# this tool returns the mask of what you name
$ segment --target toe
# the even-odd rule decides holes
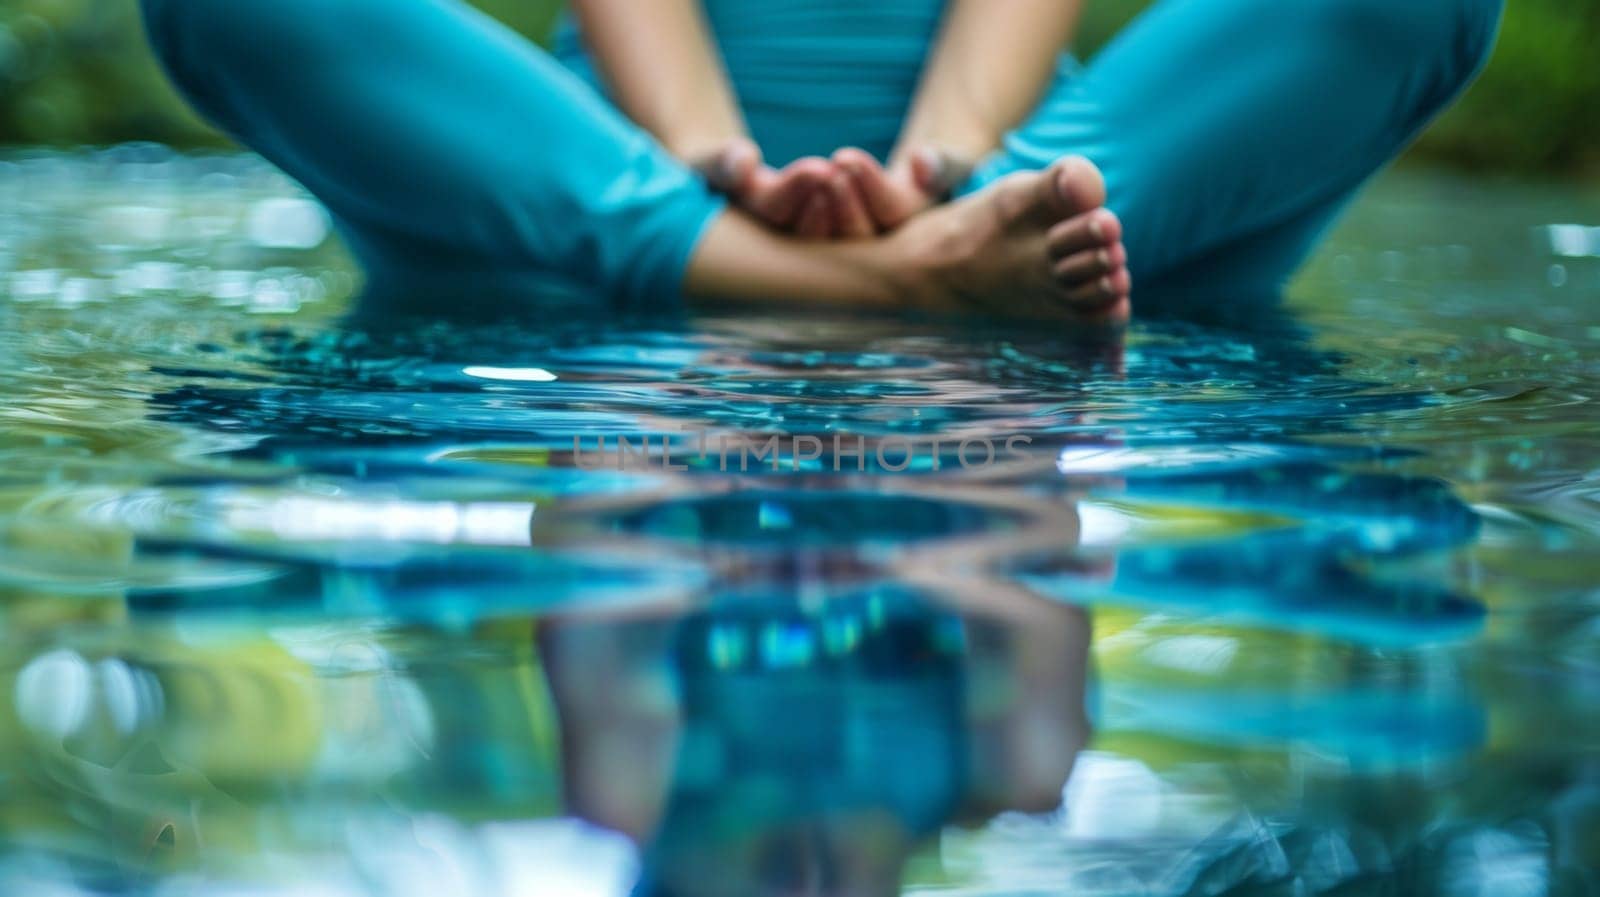
[[[1083,315],[1082,319],[1087,322],[1105,326],[1119,328],[1124,326],[1128,323],[1131,316],[1131,299],[1126,295],[1122,295],[1092,312]],[[1120,356],[1114,366],[1121,372],[1124,368]]]
[[[1104,181],[1096,167],[1083,157],[1071,157],[1057,161],[1043,172],[1016,172],[1002,178],[990,188],[995,191],[997,207],[1003,219],[1010,222],[1025,221],[1032,225],[1051,227],[1064,220],[1088,213],[1103,206],[1105,199]]]
[[[997,207],[1005,221],[1026,222],[1029,226],[1050,227],[1063,220],[1093,209],[1094,205],[1078,206],[1086,197],[1091,198],[1099,174],[1087,162],[1074,158],[1057,161],[1044,171],[1015,172],[1002,178],[991,187],[997,199]]]
[[[1074,215],[1099,208],[1107,202],[1104,180],[1098,168],[1085,157],[1075,156],[1058,161],[1051,168],[1051,187],[1059,207],[1064,215]]]
[[[1048,235],[1048,244],[1051,257],[1058,260],[1088,249],[1119,247],[1122,234],[1120,222],[1115,214],[1105,209],[1096,210],[1070,218],[1052,227]]]
[[[1132,291],[1132,279],[1131,272],[1124,266],[1113,271],[1108,277],[1111,283],[1111,288],[1116,295],[1123,297],[1130,296]]]
[[[1124,266],[1126,262],[1125,251],[1119,243],[1107,248],[1085,249],[1067,256],[1056,263],[1054,272],[1058,282],[1065,286],[1075,286],[1111,273]]]
[[[1096,310],[1108,305],[1126,300],[1131,295],[1131,276],[1126,268],[1122,267],[1087,282],[1081,282],[1074,286],[1064,288],[1062,295],[1067,304],[1081,310]]]

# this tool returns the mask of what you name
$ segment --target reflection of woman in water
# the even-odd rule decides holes
[[[953,820],[980,820],[1005,810],[1053,810],[1087,730],[1083,703],[1089,621],[1079,609],[1036,601],[993,609],[944,607],[947,600],[894,585],[841,594],[820,610],[805,611],[780,594],[719,601],[715,608],[655,618],[549,621],[541,624],[541,651],[562,720],[565,791],[571,810],[596,823],[628,834],[645,848],[640,895],[897,894],[906,858],[922,840]]]
[[[739,300],[1117,319],[1127,314],[1132,272],[1148,287],[1219,278],[1235,288],[1269,289],[1283,282],[1346,199],[1457,93],[1488,53],[1500,0],[1162,0],[1084,69],[1062,56],[1080,4],[1066,0],[651,0],[576,0],[579,25],[559,42],[565,67],[456,0],[143,0],[152,38],[175,79],[202,111],[300,180],[329,206],[378,287],[463,289],[463,281],[557,274],[640,307],[680,292],[694,300]]]

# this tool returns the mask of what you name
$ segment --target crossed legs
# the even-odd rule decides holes
[[[1076,77],[1062,79],[1034,114],[976,174],[963,192],[977,191],[1006,173],[1040,168],[1067,154],[1085,155],[1104,172],[1110,208],[1122,218],[1130,266],[1144,295],[1201,287],[1277,293],[1359,185],[1394,157],[1476,75],[1491,47],[1504,0],[1163,0],[1130,25]]]
[[[1054,273],[1057,261],[1114,247],[1120,236],[1142,288],[1180,285],[1197,270],[1247,289],[1272,289],[1286,280],[1344,201],[1462,88],[1488,52],[1502,0],[1164,0],[1127,30],[1079,77],[1065,82],[980,170],[959,201],[919,216],[889,238],[845,244],[801,243],[768,233],[712,195],[703,183],[587,86],[535,47],[456,0],[142,0],[152,42],[175,80],[200,111],[304,184],[326,204],[377,287],[417,286],[430,280],[452,288],[484,276],[560,277],[636,308],[691,298],[984,312],[1027,317],[1125,318],[1127,283],[1104,283],[1068,290]],[[1107,196],[1122,225],[1099,210]],[[1096,168],[1063,158],[1075,153],[1088,157]]]
[[[1033,317],[1125,317],[1126,283],[1068,288],[1054,271],[1054,259],[1114,245],[1117,233],[1093,215],[1105,201],[1098,173],[1082,161],[1015,175],[981,197],[949,205],[889,237],[850,244],[807,243],[770,234],[714,196],[700,180],[586,85],[536,47],[456,0],[142,0],[151,40],[173,78],[201,112],[295,177],[326,204],[378,290],[412,293],[438,284],[444,303],[489,277],[558,274],[568,282],[634,307],[668,306],[680,291],[698,300],[966,311]]]
[[[628,306],[651,302],[657,292],[672,293],[702,232],[724,205],[698,179],[585,85],[535,47],[462,2],[434,0],[142,0],[150,40],[178,86],[201,113],[302,183],[328,207],[370,278],[386,289],[440,273],[438,280],[496,270],[507,276],[558,274],[582,287],[602,288]]]

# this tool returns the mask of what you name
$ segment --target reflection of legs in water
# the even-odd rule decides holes
[[[672,778],[682,724],[671,681],[669,659],[678,618],[666,614],[635,618],[616,618],[605,614],[594,619],[550,620],[537,625],[538,649],[560,720],[563,791],[570,812],[590,822],[627,835],[637,843],[647,843],[657,829]]]
[[[562,722],[569,806],[593,821],[625,830],[645,848],[645,880],[636,894],[824,893],[897,894],[903,863],[918,841],[952,819],[1054,807],[1085,732],[1083,686],[1088,638],[1086,620],[1076,609],[1038,603],[1034,613],[989,615],[974,602],[959,617],[910,591],[880,589],[841,596],[810,612],[785,599],[730,601],[714,609],[650,621],[542,623],[539,643]]]
[[[1005,187],[937,211],[891,237],[848,244],[807,244],[773,235],[722,204],[698,179],[585,85],[532,45],[454,0],[142,0],[152,40],[173,78],[203,113],[297,178],[329,207],[378,291],[416,292],[555,274],[640,308],[670,300],[681,290],[695,298],[732,301],[751,296],[774,303],[987,311],[1036,317],[1075,311],[1120,315],[1125,282],[1072,289],[1056,280],[1051,253],[1077,253],[1116,243],[1115,221],[1088,216],[1104,201],[1098,173],[1085,164],[1063,166],[1051,177],[1022,173]]]
[[[1130,26],[1081,72],[1061,79],[1036,112],[974,178],[969,191],[1006,172],[1039,168],[1064,155],[1081,152],[1105,171],[1110,207],[1124,220],[1129,263],[1144,295],[1190,282],[1275,291],[1294,272],[1321,232],[1362,181],[1395,156],[1412,137],[1459,92],[1489,54],[1502,0],[1217,0],[1213,3],[1163,0]]]

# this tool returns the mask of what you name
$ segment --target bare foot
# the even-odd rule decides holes
[[[890,240],[897,243],[909,260],[908,300],[915,305],[946,311],[979,312],[1000,317],[1057,319],[1071,317],[1116,323],[1127,319],[1131,286],[1118,218],[1104,207],[1105,188],[1098,170],[1085,159],[1069,157],[1044,171],[1012,174],[979,193],[912,218]]]
[[[1131,284],[1117,216],[1104,208],[1105,190],[1099,171],[1084,158],[1061,160],[1045,171],[1014,174],[973,195],[913,217],[894,233],[873,239],[835,242],[809,242],[773,234],[748,216],[731,212],[713,220],[689,261],[682,289],[692,300],[726,305],[851,308],[973,313],[1002,317],[1120,324],[1128,318]]]

